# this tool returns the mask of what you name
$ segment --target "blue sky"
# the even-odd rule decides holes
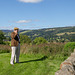
[[[0,29],[13,29],[15,27],[19,27],[21,29],[38,29],[47,28],[60,27],[71,26],[75,26],[75,0],[0,0]]]

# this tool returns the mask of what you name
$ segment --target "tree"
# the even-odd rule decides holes
[[[37,37],[33,40],[33,44],[37,44],[35,45],[41,44],[49,42],[48,41],[42,37]]]
[[[5,39],[4,33],[1,31],[0,32],[0,44],[3,44],[3,39]]]
[[[31,43],[31,39],[26,35],[20,35],[20,40],[21,44],[26,43],[28,44]]]

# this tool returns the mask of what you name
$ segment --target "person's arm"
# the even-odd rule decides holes
[[[11,34],[11,38],[14,39],[17,35],[17,33],[16,35],[13,31]]]

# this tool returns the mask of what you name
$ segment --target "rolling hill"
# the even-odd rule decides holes
[[[73,39],[75,39],[75,26],[71,26],[73,27],[63,27],[51,28],[47,28],[35,30],[20,30],[20,34],[23,35],[28,35],[32,40],[36,38],[37,37],[43,37],[48,40],[51,38],[56,39],[54,38],[59,38],[70,39],[68,40]],[[1,31],[5,32],[5,36],[10,36],[10,34],[12,31],[13,30],[9,31],[11,30],[3,30]]]

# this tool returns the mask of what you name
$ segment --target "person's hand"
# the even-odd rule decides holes
[[[19,34],[17,33],[16,31],[15,35]]]

